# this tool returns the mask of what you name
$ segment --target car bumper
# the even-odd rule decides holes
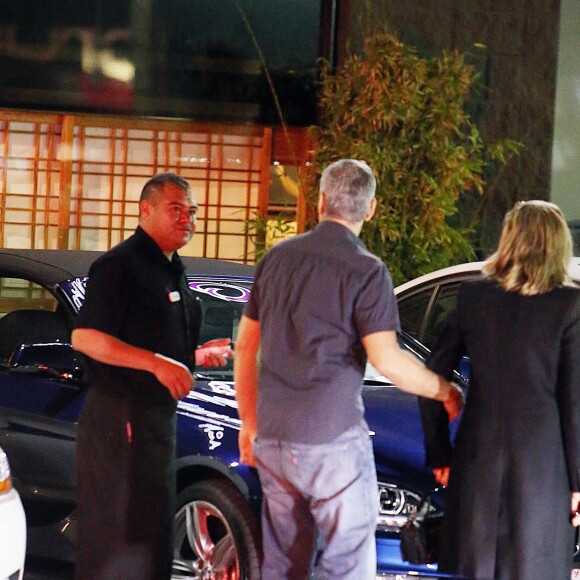
[[[414,565],[402,560],[400,548],[400,541],[397,535],[376,536],[377,564],[376,580],[407,580],[420,578],[422,580],[431,580],[449,578],[454,577],[444,574],[438,574],[436,565]]]

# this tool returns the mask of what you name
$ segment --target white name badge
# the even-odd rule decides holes
[[[169,301],[173,303],[178,302],[182,299],[181,298],[179,291],[173,291],[169,293],[168,296]]]

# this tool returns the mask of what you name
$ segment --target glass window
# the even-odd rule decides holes
[[[269,0],[240,0],[236,2],[209,0],[131,0],[84,2],[65,0],[0,1],[0,90],[0,105],[43,109],[68,110],[250,122],[269,124],[280,122],[276,103],[270,89],[270,81],[276,88],[276,96],[287,123],[304,126],[315,122],[316,108],[317,59],[321,56],[320,39],[330,35],[331,22],[321,22],[323,14],[320,0],[294,0],[290,2],[273,2]]]
[[[235,344],[240,320],[244,306],[248,299],[251,285],[247,281],[229,280],[201,280],[191,278],[188,284],[201,300],[202,305],[203,319],[199,340],[199,344],[203,344],[210,340],[228,338]],[[219,367],[212,370],[219,374],[226,373],[230,376],[233,369],[233,359],[228,359],[226,367]],[[200,372],[207,373],[208,369],[204,368]]]
[[[392,384],[390,380],[385,377],[367,360],[364,376],[364,380],[367,385],[371,384],[375,385],[380,384]],[[400,336],[398,336],[398,343],[400,348],[409,354],[414,358],[423,363],[425,358],[410,346],[408,342]]]
[[[398,303],[400,321],[402,329],[417,340],[421,340],[422,330],[424,318],[432,295],[432,287],[424,291],[418,292],[408,297],[401,299]]]
[[[429,316],[426,324],[422,342],[426,346],[430,349],[432,349],[439,335],[443,329],[449,314],[454,308],[456,303],[457,293],[460,282],[457,282],[441,286],[438,292],[432,307],[429,312]]]
[[[13,310],[22,309],[56,310],[57,301],[53,295],[46,289],[37,284],[25,279],[4,277],[0,279],[0,318]]]
[[[6,277],[0,279],[0,365],[6,365],[14,351],[23,344],[58,342],[66,343],[70,342],[70,332],[65,315],[57,307],[58,303],[54,296],[46,289],[32,282],[23,279]]]

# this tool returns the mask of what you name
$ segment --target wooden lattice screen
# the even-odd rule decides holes
[[[33,113],[0,110],[0,246],[14,248],[107,249],[128,236],[136,226],[139,194],[144,183],[153,174],[163,171],[176,171],[190,182],[200,208],[197,232],[181,253],[244,262],[253,262],[253,244],[246,232],[246,221],[258,215],[267,216],[272,150],[272,132],[270,128],[197,125],[190,122]]]

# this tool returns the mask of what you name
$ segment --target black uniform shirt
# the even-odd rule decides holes
[[[135,234],[106,253],[95,261],[90,269],[85,300],[76,321],[76,327],[94,329],[113,336],[129,344],[165,355],[181,362],[193,370],[194,366],[194,351],[198,340],[201,321],[201,305],[187,285],[183,264],[176,252],[170,262],[158,246],[146,232],[138,227]],[[108,365],[85,356],[88,377],[91,386],[112,395],[127,396],[143,402],[160,403],[174,401],[169,392],[150,372]]]

